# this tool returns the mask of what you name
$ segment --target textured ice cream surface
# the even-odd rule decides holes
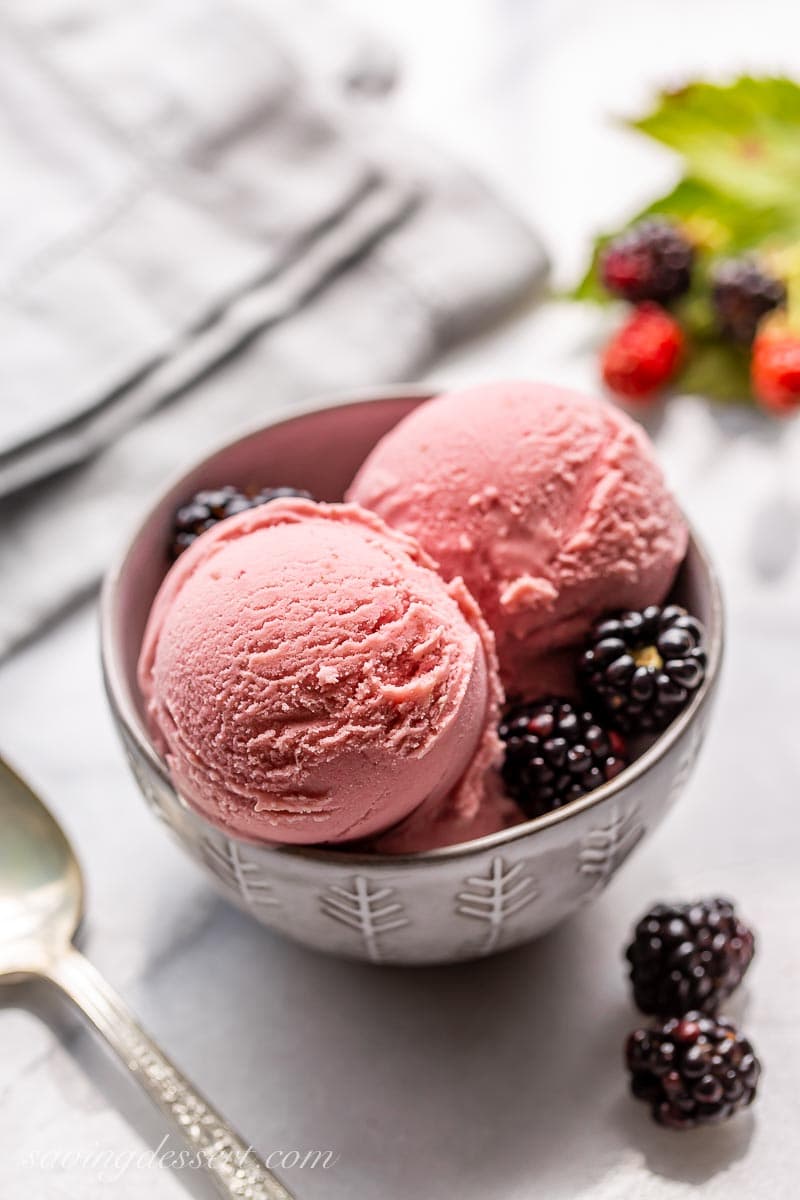
[[[449,392],[419,406],[379,442],[354,479],[347,497],[380,514],[390,525],[415,537],[437,562],[445,578],[462,577],[494,633],[503,681],[509,692],[534,696],[549,688],[562,669],[561,650],[579,643],[598,614],[616,608],[638,608],[664,600],[686,551],[689,530],[666,484],[645,431],[622,411],[600,399],[541,383],[509,382]]]
[[[151,732],[180,794],[212,822],[248,839],[282,843],[336,842],[370,836],[391,827],[425,803],[452,803],[467,814],[481,805],[484,776],[500,753],[496,727],[500,693],[492,639],[462,581],[443,582],[417,543],[356,506],[280,500],[229,519],[203,534],[171,568],[154,602],[140,655],[139,679]]]
[[[505,791],[500,774],[495,771],[481,772],[479,791],[468,789],[440,800],[432,799],[425,802],[399,824],[368,842],[367,849],[383,854],[410,854],[461,844],[511,827],[526,819],[521,809]]]

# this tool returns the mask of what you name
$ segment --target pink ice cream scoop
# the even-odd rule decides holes
[[[416,542],[354,505],[324,505],[302,500],[279,500],[226,520],[202,535],[171,568],[155,600],[140,655],[139,680],[153,737],[182,796],[212,822],[249,839],[289,843],[335,842],[371,836],[388,829],[425,804],[441,812],[451,804],[470,821],[482,804],[484,776],[500,755],[495,729],[501,696],[491,636],[461,581],[444,583]]]
[[[665,599],[687,547],[688,528],[664,481],[646,433],[621,411],[601,400],[545,384],[516,382],[476,387],[439,396],[416,409],[381,440],[360,469],[347,497],[380,514],[391,525],[415,537],[437,562],[445,578],[463,577],[495,635],[502,679],[509,691],[536,695],[552,686],[552,667],[561,648],[578,643],[599,613],[616,608],[639,608]]]

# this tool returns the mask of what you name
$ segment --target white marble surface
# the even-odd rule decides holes
[[[90,889],[84,947],[179,1062],[262,1150],[331,1148],[340,1156],[335,1168],[285,1173],[301,1200],[371,1198],[591,1200],[756,1197],[786,1200],[796,1195],[800,882],[797,870],[800,815],[800,425],[777,426],[686,399],[651,419],[665,463],[687,511],[715,552],[728,601],[729,653],[715,723],[696,775],[676,811],[593,908],[536,945],[478,965],[432,970],[368,968],[327,960],[282,942],[224,905],[146,812],[127,773],[101,693],[94,608],[81,610],[0,669],[0,747],[47,797],[79,849]],[[578,268],[590,230],[614,219],[671,178],[670,160],[613,127],[608,115],[636,107],[654,83],[703,69],[800,68],[800,12],[786,3],[661,2],[553,0],[406,0],[380,15],[407,61],[405,82],[394,104],[406,120],[486,170],[541,227],[552,249],[559,282]],[[759,931],[759,957],[735,1005],[767,1066],[758,1108],[725,1128],[679,1136],[656,1129],[626,1093],[619,1044],[635,1020],[619,955],[630,924],[651,899],[731,892]],[[36,1169],[30,1159],[50,1150],[128,1155],[158,1145],[164,1133],[159,1120],[62,1006],[39,992],[8,993],[0,1018],[0,1195],[52,1200],[208,1195],[198,1175],[132,1166],[113,1183],[86,1168]],[[598,318],[555,304],[528,313],[437,367],[434,378],[456,380],[525,374],[592,384]],[[374,5],[350,0],[350,8],[375,21]]]

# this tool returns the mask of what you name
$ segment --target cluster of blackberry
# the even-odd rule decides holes
[[[645,302],[667,305],[683,296],[690,289],[696,248],[677,223],[660,217],[641,221],[609,243],[600,259],[600,278],[608,291],[634,304]],[[787,292],[785,285],[752,256],[720,260],[710,272],[711,302],[720,334],[740,343],[749,344],[755,337],[760,321],[769,313],[786,304]]]
[[[653,1118],[661,1124],[678,1130],[720,1122],[754,1101],[761,1069],[751,1044],[731,1022],[717,1015],[719,1008],[739,984],[754,957],[754,933],[738,918],[730,900],[715,898],[676,905],[658,904],[639,921],[627,953],[635,1002],[642,1012],[658,1018],[653,1028],[638,1028],[626,1039],[625,1056],[633,1095],[649,1104]]]
[[[594,624],[577,664],[584,704],[575,704],[561,697],[548,697],[538,702],[513,705],[504,715],[498,731],[505,746],[504,777],[506,788],[529,817],[538,816],[579,797],[615,777],[629,763],[628,752],[624,736],[664,729],[687,705],[705,679],[707,660],[703,624],[677,604],[609,615]]]
[[[647,400],[674,378],[685,356],[686,341],[681,323],[668,309],[691,289],[697,249],[679,224],[662,216],[643,220],[608,243],[599,259],[599,277],[606,291],[635,305],[633,313],[611,340],[603,353],[602,369],[605,382],[614,392],[631,400]],[[753,255],[717,261],[707,273],[707,293],[717,334],[726,341],[752,349],[752,384],[757,398],[769,409],[784,411],[800,403],[800,340],[793,331],[763,329],[764,319],[787,306],[787,286]]]

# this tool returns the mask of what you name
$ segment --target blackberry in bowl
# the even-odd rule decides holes
[[[170,549],[170,557],[174,560],[190,546],[202,534],[222,521],[239,513],[272,501],[289,497],[312,499],[311,495],[304,490],[284,486],[262,489],[258,491],[244,491],[231,484],[213,489],[203,489],[197,492],[177,509],[174,519]]]
[[[617,733],[605,730],[592,713],[562,698],[549,698],[530,704],[521,704],[509,709],[500,723],[499,734],[505,745],[503,777],[507,790],[530,818],[556,809],[580,797],[616,777],[627,765],[625,744]]]
[[[663,730],[686,706],[705,679],[707,667],[706,633],[702,622],[679,603],[662,606],[652,605],[642,611],[621,612],[601,618],[592,629],[579,664],[579,675],[589,697],[593,698],[615,727],[627,733],[650,732]]]

